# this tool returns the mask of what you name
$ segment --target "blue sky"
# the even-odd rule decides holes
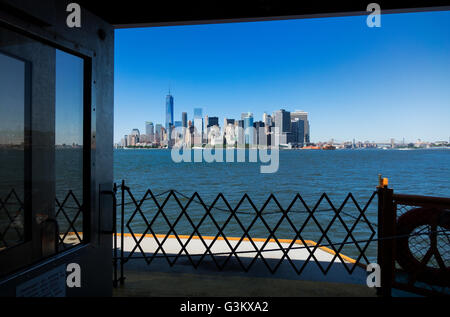
[[[381,15],[381,28],[368,28],[365,16],[323,18],[275,21],[126,29],[115,30],[115,143],[134,128],[139,128],[144,133],[144,121],[164,124],[165,98],[170,86],[174,100],[175,120],[181,120],[181,112],[186,111],[192,120],[194,107],[203,107],[203,115],[218,116],[222,125],[224,117],[239,118],[242,112],[253,112],[256,120],[261,120],[263,112],[271,113],[281,108],[292,111],[301,110],[309,112],[312,142],[333,139],[340,141],[356,139],[382,142],[394,138],[398,140],[415,141],[419,138],[426,141],[449,140],[450,134],[450,11]]]

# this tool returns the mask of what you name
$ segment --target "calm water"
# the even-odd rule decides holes
[[[124,179],[136,198],[141,198],[148,187],[155,195],[173,189],[190,196],[197,191],[206,204],[211,204],[219,193],[223,193],[233,209],[246,192],[257,207],[260,209],[271,193],[275,195],[282,207],[287,208],[298,192],[312,209],[323,192],[327,193],[335,207],[339,207],[349,192],[354,195],[361,208],[367,203],[377,184],[379,174],[389,178],[389,185],[397,193],[426,195],[450,197],[450,150],[445,149],[421,150],[338,150],[334,151],[304,150],[280,151],[280,164],[278,172],[273,174],[260,174],[260,163],[173,163],[169,150],[114,150],[114,176],[117,183]],[[315,214],[321,227],[326,229],[334,214],[327,202],[323,200]],[[291,219],[298,230],[309,216],[303,212],[305,208],[298,201],[293,205]],[[345,226],[337,219],[330,228],[329,235],[331,242],[342,242],[346,235]],[[264,218],[270,227],[275,227],[281,216],[279,208],[272,200],[264,211],[269,213]],[[310,219],[303,231],[303,238],[317,241],[320,236],[320,231],[316,223]],[[254,211],[248,202],[244,202],[238,210],[252,214],[239,214],[238,218],[245,227],[249,226],[254,217]],[[206,211],[197,203],[193,202],[186,208],[193,223],[197,224]],[[288,221],[283,220],[276,231],[276,237],[292,239],[295,235]],[[170,222],[174,223],[181,209],[174,200],[170,199],[164,209]],[[362,221],[355,226],[354,237],[361,240],[369,238],[371,233],[369,226]],[[263,223],[258,219],[251,228],[249,236],[266,238],[269,234]],[[218,230],[208,217],[199,229],[201,235],[216,235]],[[241,236],[243,232],[238,222],[233,218],[224,233],[229,236]],[[176,227],[177,234],[191,234],[193,230],[186,217],[182,217]],[[169,228],[163,217],[158,217],[151,226],[155,233],[167,233]],[[139,215],[132,219],[130,226],[134,232],[145,232],[145,220]],[[157,211],[152,201],[146,201],[142,208],[149,223]],[[228,217],[230,213],[214,208],[211,212],[220,226]],[[377,203],[376,198],[369,206],[366,213],[369,220],[376,223],[376,213]],[[359,216],[355,206],[349,201],[342,210],[353,216]],[[343,248],[342,253],[352,256],[358,256],[357,248],[350,245]],[[346,226],[350,228],[356,222],[352,216],[342,215]],[[368,248],[369,259],[374,257],[376,245],[372,243]],[[214,206],[227,209],[225,203],[221,200]],[[157,197],[161,204],[167,194]],[[181,203],[186,204],[188,199],[182,199]],[[131,208],[126,208],[127,215],[131,212]]]

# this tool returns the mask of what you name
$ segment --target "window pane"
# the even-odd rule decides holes
[[[69,246],[80,243],[82,238],[82,223],[83,215],[80,208],[83,202],[83,59],[58,50],[56,50],[56,59],[55,132],[55,170],[56,192],[56,214],[59,226],[60,236],[65,240],[61,246],[63,249]]]
[[[83,151],[84,117],[84,59],[78,57],[17,33],[0,27],[0,276],[62,251],[83,241],[83,213],[84,155]]]
[[[25,199],[24,195],[25,175],[24,171],[25,163],[25,149],[24,145],[25,141],[25,88],[26,66],[24,61],[0,53],[0,171],[0,250],[16,245],[24,241],[25,236],[24,223],[24,205]]]

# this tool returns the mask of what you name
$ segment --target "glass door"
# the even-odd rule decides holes
[[[0,51],[0,107],[0,252],[3,256],[0,265],[1,272],[17,267],[7,258],[16,258],[18,262],[30,262],[32,255],[31,230],[30,197],[31,174],[30,165],[31,161],[30,136],[30,78],[31,74],[30,63],[18,57],[4,53]]]
[[[10,30],[0,27],[0,278],[16,270],[55,254],[87,242],[84,225],[89,208],[84,202],[89,200],[84,197],[89,185],[89,157],[90,148],[84,146],[87,122],[86,117],[91,112],[85,110],[85,95],[91,92],[85,90],[84,72],[85,62],[84,58],[55,48]]]

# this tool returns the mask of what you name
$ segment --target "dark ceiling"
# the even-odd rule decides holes
[[[121,1],[101,0],[78,0],[77,3],[99,16],[108,22],[119,27],[159,24],[185,24],[191,22],[201,23],[201,21],[247,19],[296,16],[317,14],[324,15],[332,15],[341,13],[356,14],[366,13],[366,8],[369,3],[374,2],[379,3],[382,11],[417,9],[433,7],[450,6],[449,1],[382,1],[378,0],[356,1],[334,1],[330,2],[317,0],[304,1],[300,0],[295,1],[275,0],[204,0],[186,1],[125,0]]]

